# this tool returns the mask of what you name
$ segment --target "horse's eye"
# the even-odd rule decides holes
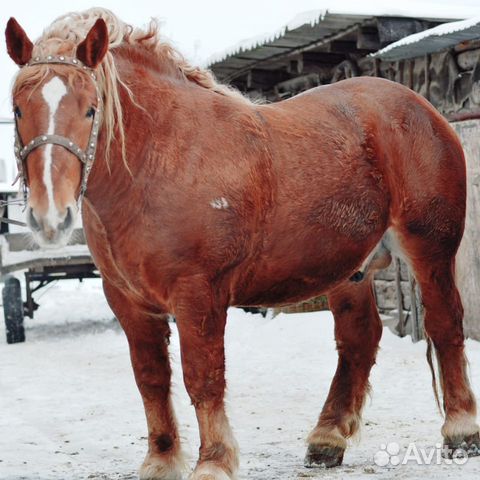
[[[95,109],[92,107],[90,107],[87,112],[86,115],[87,118],[91,118],[93,117],[95,113]]]
[[[20,110],[18,106],[15,106],[14,109],[14,114],[16,118],[20,119],[22,116],[21,110]]]

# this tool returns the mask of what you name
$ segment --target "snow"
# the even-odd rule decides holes
[[[463,31],[480,24],[480,16],[477,16],[470,19],[442,24],[430,29],[407,36],[396,42],[395,42],[376,52],[375,56],[380,56],[396,48],[417,43],[427,38],[435,37],[439,37],[450,34]]]
[[[226,339],[229,416],[241,449],[241,479],[263,480],[322,479],[421,479],[434,477],[441,480],[457,476],[476,479],[480,473],[480,457],[470,459],[466,465],[406,465],[379,467],[372,460],[381,445],[395,440],[404,448],[413,440],[420,447],[433,447],[440,439],[441,418],[435,408],[423,342],[412,344],[410,340],[397,338],[385,328],[377,363],[371,375],[372,395],[366,407],[361,438],[348,448],[342,468],[325,471],[306,470],[302,465],[305,450],[304,439],[315,423],[328,390],[336,365],[332,318],[329,312],[281,315],[271,319],[230,309]],[[0,479],[5,480],[64,480],[86,478],[96,480],[124,480],[137,478],[136,472],[146,452],[146,428],[142,404],[131,371],[126,339],[105,302],[99,280],[61,282],[35,294],[40,307],[34,320],[26,320],[27,343],[6,346],[2,322],[0,329]],[[198,434],[194,411],[183,386],[181,375],[178,332],[172,323],[171,353],[174,375],[174,400],[182,438],[190,465],[194,465],[198,444]],[[473,385],[478,399],[480,392],[480,343],[467,341]]]

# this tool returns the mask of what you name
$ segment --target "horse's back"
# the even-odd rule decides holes
[[[394,223],[411,210],[411,203],[417,203],[422,199],[431,204],[431,208],[452,211],[452,221],[462,222],[465,212],[466,174],[464,153],[459,139],[444,117],[423,97],[404,86],[384,79],[361,77],[317,88],[279,104],[277,113],[281,117],[295,116],[295,123],[299,123],[305,131],[309,130],[304,141],[294,142],[283,131],[276,135],[276,141],[300,145],[301,158],[296,158],[297,165],[292,159],[293,155],[277,157],[280,176],[285,171],[290,178],[300,167],[314,176],[316,181],[328,190],[348,184],[348,189],[357,190],[356,196],[360,201],[363,196],[360,192],[382,192],[389,197],[389,223]],[[373,176],[375,186],[369,188]]]

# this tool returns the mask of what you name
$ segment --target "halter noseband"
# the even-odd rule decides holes
[[[43,145],[49,144],[62,146],[76,156],[83,165],[82,179],[78,201],[80,203],[86,191],[88,177],[94,162],[101,116],[102,100],[100,95],[94,70],[86,66],[79,59],[62,56],[49,55],[46,58],[36,57],[23,66],[26,67],[35,65],[54,64],[60,64],[72,66],[87,71],[95,87],[97,98],[97,107],[94,111],[92,119],[92,127],[87,146],[88,147],[84,150],[67,137],[54,134],[43,134],[34,138],[24,145],[20,137],[18,129],[17,119],[15,119],[15,156],[17,161],[18,177],[22,183],[25,206],[27,202],[26,161],[29,154],[37,148]]]

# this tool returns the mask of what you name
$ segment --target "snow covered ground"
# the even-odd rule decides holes
[[[228,402],[231,421],[241,448],[241,479],[263,480],[320,479],[369,479],[480,478],[480,457],[471,459],[464,465],[418,465],[414,462],[384,467],[376,465],[373,458],[383,443],[396,442],[401,446],[400,457],[411,442],[428,452],[440,439],[441,419],[435,408],[423,343],[413,345],[409,339],[399,339],[385,329],[377,364],[372,373],[372,397],[366,408],[360,442],[354,442],[345,455],[344,465],[338,469],[316,471],[303,469],[304,439],[318,416],[336,366],[332,316],[328,313],[280,315],[271,320],[233,309],[229,313],[227,338]],[[35,319],[27,322],[27,340],[25,344],[5,345],[3,323],[0,329],[0,480],[59,480],[133,480],[146,451],[146,429],[141,401],[131,373],[126,339],[105,302],[99,281],[90,280],[80,284],[75,281],[58,284],[37,295],[40,306]],[[175,404],[186,452],[193,467],[198,446],[197,427],[193,410],[182,384],[177,331],[173,325],[171,349],[174,368]],[[476,396],[480,398],[480,344],[470,341],[467,347]]]

